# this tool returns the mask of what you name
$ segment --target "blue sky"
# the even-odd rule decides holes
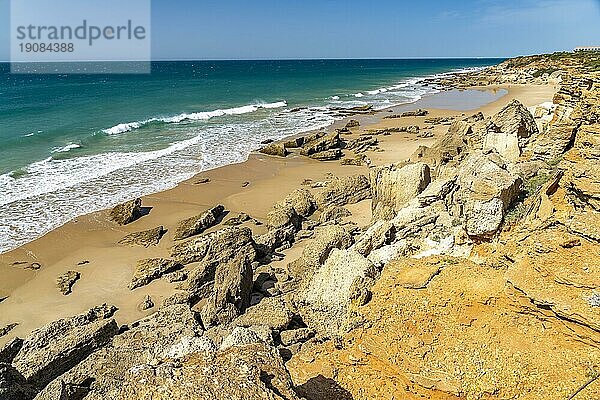
[[[572,49],[579,45],[600,45],[600,0],[434,0],[426,1],[382,0],[375,2],[355,0],[152,0],[152,47],[154,59],[247,59],[280,58],[473,57],[504,57]],[[7,60],[9,56],[9,0],[0,0],[0,59]]]

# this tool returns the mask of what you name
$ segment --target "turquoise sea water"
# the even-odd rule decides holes
[[[106,208],[129,198],[169,188],[203,170],[242,161],[266,139],[277,139],[293,134],[330,125],[336,119],[329,108],[372,104],[378,108],[415,101],[435,89],[418,84],[419,78],[499,63],[496,59],[430,59],[426,60],[334,60],[157,62],[152,64],[152,73],[148,75],[13,75],[8,64],[0,64],[0,253],[35,238],[79,215]],[[300,111],[290,112],[296,107],[307,107]]]

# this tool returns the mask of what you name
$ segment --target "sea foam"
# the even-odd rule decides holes
[[[129,132],[133,130],[138,129],[150,123],[156,122],[169,123],[179,123],[187,121],[198,121],[209,120],[216,117],[220,117],[228,115],[239,115],[256,112],[260,109],[273,109],[287,107],[287,102],[285,101],[270,103],[262,103],[247,105],[226,109],[219,109],[211,111],[191,113],[183,113],[169,117],[152,118],[141,121],[137,121],[128,123],[122,123],[102,131],[109,135],[119,134]]]

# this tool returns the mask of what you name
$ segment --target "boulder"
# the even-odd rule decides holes
[[[284,146],[286,149],[289,148],[297,148],[301,147],[304,143],[305,142],[305,138],[303,137],[297,137],[299,138],[290,139],[285,142],[284,141]]]
[[[300,280],[311,276],[325,261],[334,248],[343,249],[350,247],[353,242],[352,236],[343,228],[338,225],[329,225],[318,229],[314,237],[305,247],[300,258],[294,261],[287,266],[291,274]]]
[[[159,242],[166,231],[163,226],[160,226],[155,228],[139,232],[132,233],[122,238],[118,243],[121,244],[131,246],[139,246],[143,247],[156,246]]]
[[[224,222],[224,225],[229,226],[238,226],[246,222],[251,221],[256,225],[261,225],[261,222],[253,218],[249,215],[245,213],[241,212],[243,213],[239,213],[236,217],[233,217]]]
[[[164,275],[177,270],[183,268],[183,265],[176,261],[162,258],[155,258],[153,259],[144,259],[137,262],[132,280],[128,287],[132,290],[146,285],[155,280],[160,278]]]
[[[305,342],[313,337],[315,333],[312,329],[308,328],[298,328],[300,329],[290,330],[284,331],[280,333],[280,337],[282,344],[286,346],[290,346],[299,343]]]
[[[84,398],[90,400],[117,399],[122,391],[126,373],[131,369],[142,364],[155,362],[159,359],[164,358],[169,351],[185,337],[196,337],[202,334],[202,329],[198,323],[194,314],[187,305],[180,304],[162,308],[155,313],[141,320],[134,322],[122,333],[114,337],[112,342],[101,348],[64,374],[56,378],[37,396],[35,400],[57,400],[65,397],[60,397],[66,388],[80,388],[81,394],[77,397],[66,397],[71,400]]]
[[[317,208],[317,205],[314,197],[310,190],[305,188],[301,188],[293,191],[287,195],[284,201],[288,204],[292,206],[298,215],[305,218],[310,216]]]
[[[370,176],[372,197],[373,201],[372,208],[374,211],[374,217],[378,217],[383,207],[388,207],[392,210],[394,214],[410,201],[418,195],[428,186],[431,181],[431,175],[429,165],[422,163],[416,163],[403,166],[396,164],[388,165],[372,169]]]
[[[18,326],[18,323],[11,323],[5,326],[1,327],[0,328],[0,337],[2,337],[6,335],[17,326]]]
[[[291,323],[293,315],[292,311],[287,306],[282,297],[267,297],[262,299],[259,303],[247,309],[245,313],[239,317],[234,322],[235,326],[250,327],[256,325],[265,325],[274,330],[283,330]]]
[[[183,336],[180,340],[171,347],[164,355],[165,358],[172,359],[180,359],[192,353],[203,353],[211,355],[217,352],[217,348],[213,342],[206,336]]]
[[[246,245],[253,245],[252,232],[248,227],[229,227],[218,231],[179,243],[173,246],[171,250],[171,257],[179,262],[183,264],[187,264],[204,260],[213,260],[217,261],[222,258],[227,259]]]
[[[220,217],[224,212],[224,205],[218,205],[197,216],[191,217],[180,222],[177,227],[174,236],[174,240],[180,240],[203,233],[204,231],[218,223]]]
[[[291,204],[284,200],[279,202],[275,203],[272,208],[267,215],[267,226],[270,230],[284,227],[289,226],[293,226],[297,227],[300,223],[300,218],[296,210]]]
[[[358,120],[352,119],[346,123],[345,128],[348,129],[355,128],[360,126],[360,122]]]
[[[458,182],[459,188],[456,198],[466,222],[466,232],[471,237],[483,239],[493,236],[501,226],[506,211],[518,197],[521,191],[522,179],[508,171],[505,163],[501,157],[494,153],[475,152],[464,160],[459,171]]]
[[[233,347],[237,347],[260,343],[264,343],[264,342],[258,333],[254,329],[242,327],[236,327],[228,336],[224,338],[220,346],[220,350],[225,350]]]
[[[325,335],[336,336],[343,334],[349,327],[352,310],[365,304],[370,299],[370,289],[373,284],[378,272],[371,262],[357,252],[350,250],[342,250],[334,249],[323,266],[316,271],[305,291],[299,295],[298,307],[304,321],[308,326]]]
[[[538,128],[532,115],[519,101],[513,100],[498,113],[492,117],[491,123],[488,127],[483,143],[483,147],[484,151],[494,149],[507,160],[515,163],[521,155],[522,151],[529,142],[529,138],[538,133]]]
[[[67,295],[71,293],[72,288],[76,281],[80,279],[80,273],[76,271],[67,271],[67,272],[59,276],[56,281],[58,287],[60,291],[63,295]]]
[[[320,161],[330,161],[337,160],[341,158],[343,154],[341,150],[342,149],[329,149],[331,150],[327,150],[319,152],[314,153],[308,156],[311,158]]]
[[[281,400],[299,400],[293,389],[293,385],[277,350],[262,343],[244,345],[221,350],[213,355],[202,353],[196,353],[186,358],[180,363],[163,362],[156,365],[142,365],[128,372],[124,379],[123,389],[117,400],[140,400],[144,399],[165,400],[182,400],[186,399],[209,400],[260,400],[264,399]]]
[[[309,156],[332,149],[340,148],[342,144],[340,137],[339,132],[335,132],[321,135],[318,134],[311,138],[303,144],[300,154],[305,156]]]
[[[418,110],[403,112],[401,115],[401,117],[418,117],[427,116],[429,112],[427,110],[421,109],[416,109]]]
[[[147,310],[153,308],[155,305],[152,299],[149,295],[146,295],[146,296],[140,306],[140,309],[143,310]]]
[[[342,178],[337,178],[332,181],[316,196],[317,204],[321,207],[325,207],[329,205],[334,205],[343,206],[349,204],[354,204],[371,197],[369,178],[363,175],[356,175]]]
[[[333,205],[329,205],[321,214],[319,220],[322,223],[326,223],[332,221],[340,221],[344,218],[351,216],[353,214],[346,208],[341,206]]]
[[[261,149],[260,148],[260,153],[266,154],[268,155],[281,157],[285,157],[289,154],[286,147],[284,143],[272,143]]]
[[[85,314],[79,315],[71,318],[58,320],[34,331],[25,338],[21,348],[12,363],[28,382],[41,389],[52,380],[76,365],[96,350],[106,345],[118,332],[118,327],[114,319],[110,318],[116,309],[112,306],[103,305],[90,310]]]
[[[296,226],[290,224],[282,227],[269,230],[268,232],[260,236],[256,240],[256,244],[258,249],[262,255],[267,255],[279,248],[284,247],[291,247],[295,240],[298,229]]]
[[[125,225],[130,223],[134,221],[142,216],[142,202],[140,198],[135,199],[116,206],[111,210],[109,215],[112,220],[120,225]]]
[[[218,264],[215,270],[214,284],[212,294],[207,300],[201,311],[202,321],[205,327],[221,324],[227,324],[244,312],[249,305],[253,286],[253,272],[251,263],[255,259],[242,252],[235,255],[232,259],[227,262]]]

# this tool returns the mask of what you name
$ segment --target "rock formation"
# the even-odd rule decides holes
[[[132,200],[116,206],[110,211],[110,218],[115,222],[120,225],[125,225],[130,223],[134,221],[142,216],[142,203],[141,199],[137,198],[137,199]]]
[[[163,226],[160,226],[155,228],[139,232],[135,232],[125,236],[117,243],[130,246],[139,246],[144,247],[155,246],[159,243],[161,238],[166,232]]]
[[[156,259],[145,259],[137,262],[132,280],[128,287],[132,290],[144,286],[168,273],[181,268],[181,264],[172,260],[158,258]]]
[[[59,276],[56,281],[59,290],[63,295],[67,295],[71,293],[72,288],[76,281],[80,279],[80,273],[76,271],[67,271],[67,272]]]
[[[202,233],[209,228],[216,225],[224,211],[224,206],[218,205],[199,215],[184,220],[179,223],[175,231],[174,238],[176,240],[181,240]]]

